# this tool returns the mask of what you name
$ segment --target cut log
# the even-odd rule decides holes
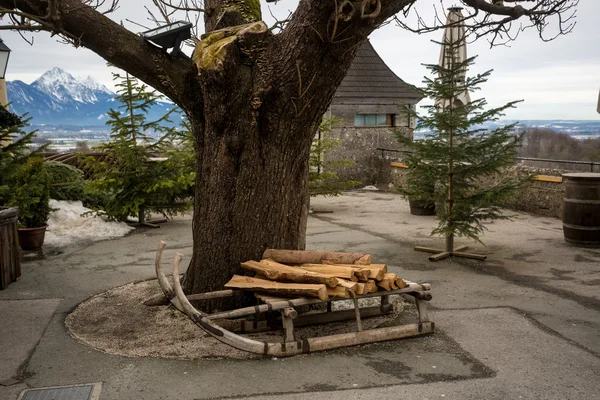
[[[377,291],[377,285],[375,280],[370,280],[366,282],[367,288],[365,294],[375,292]]]
[[[263,259],[271,259],[278,262],[286,264],[320,264],[325,260],[340,264],[356,264],[365,265],[371,263],[371,255],[364,253],[325,252],[314,251],[292,250],[268,249],[263,253]]]
[[[240,264],[243,268],[261,274],[269,280],[280,281],[289,281],[299,283],[305,283],[324,284],[330,287],[336,287],[338,284],[338,279],[332,275],[324,275],[307,271],[300,268],[296,268],[272,262],[271,263],[267,263],[252,261],[248,261]]]
[[[383,280],[379,281],[376,283],[378,287],[388,291],[392,290],[392,288],[391,284],[389,280],[384,278]]]
[[[353,268],[361,271],[366,269],[370,270],[368,278],[370,279],[381,280],[384,276],[387,271],[387,265],[385,264],[355,265],[357,264],[339,264],[325,263],[328,265]]]
[[[352,291],[346,288],[341,286],[338,286],[334,288],[327,288],[327,293],[330,298],[353,298],[352,293]]]
[[[397,289],[402,289],[408,285],[406,283],[402,278],[396,277],[395,281],[395,285],[399,288]]]
[[[392,273],[387,273],[389,274],[385,274],[384,279],[390,282],[390,287],[393,289],[391,290],[399,289],[399,288],[396,284],[397,275]]]
[[[353,291],[358,294],[359,290],[359,283],[346,280],[339,278],[338,279],[338,286],[340,286],[348,289]]]
[[[328,265],[318,264],[302,264],[297,266],[308,271],[329,275],[332,275],[336,277],[353,281],[359,281],[358,275],[363,276],[365,275],[356,273],[361,271],[356,269],[348,267],[341,267]]]
[[[369,287],[368,289],[367,283],[361,282],[359,282],[358,281],[357,286],[356,294],[361,295],[367,293],[368,293]]]
[[[311,284],[283,283],[275,282],[268,280],[259,279],[238,275],[234,275],[231,280],[224,285],[227,288],[233,288],[251,290],[287,296],[304,297],[315,297],[324,300],[328,299],[327,289],[325,285],[321,284]]]

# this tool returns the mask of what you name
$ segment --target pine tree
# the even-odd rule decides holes
[[[435,78],[424,78],[425,87],[419,89],[424,96],[433,100],[435,104],[423,107],[428,111],[422,116],[407,108],[406,112],[418,118],[417,129],[428,131],[423,140],[410,140],[397,133],[396,138],[411,150],[405,160],[409,167],[407,188],[405,194],[421,200],[435,202],[439,225],[431,233],[446,237],[446,251],[417,247],[416,250],[441,253],[429,258],[436,261],[453,254],[482,259],[486,257],[461,253],[454,247],[454,237],[468,237],[481,242],[479,237],[485,229],[482,221],[508,218],[499,207],[501,201],[512,194],[522,181],[513,180],[501,173],[502,169],[513,164],[521,141],[521,136],[515,133],[516,123],[489,130],[482,127],[484,123],[498,120],[506,110],[515,106],[517,100],[496,108],[486,109],[487,103],[483,97],[463,104],[459,99],[462,95],[479,90],[479,85],[487,81],[491,71],[465,78],[466,71],[473,64],[476,57],[469,58],[462,62],[454,57],[460,42],[445,43],[450,61],[448,66],[426,65]],[[428,190],[433,184],[435,191]]]
[[[107,123],[111,128],[110,142],[98,147],[106,156],[104,161],[98,161],[91,157],[86,160],[94,172],[88,187],[88,193],[102,199],[96,208],[102,210],[110,219],[123,220],[130,216],[138,216],[141,223],[149,211],[161,212],[167,217],[185,209],[190,205],[187,199],[194,177],[182,176],[186,168],[163,157],[160,162],[150,159],[155,156],[174,155],[178,150],[175,146],[184,134],[173,126],[170,118],[175,112],[174,108],[156,121],[148,121],[146,112],[162,98],[154,91],[149,91],[147,87],[128,74],[124,76],[114,73],[114,78],[117,82],[117,100],[120,104],[117,109],[111,109],[108,113],[109,119]],[[160,135],[156,142],[149,134]],[[180,150],[190,152],[191,148]],[[193,163],[187,170],[193,170]]]
[[[349,160],[326,160],[326,154],[340,144],[340,140],[332,139],[329,135],[333,126],[340,121],[333,117],[322,119],[318,129],[317,136],[313,141],[309,159],[310,172],[309,170],[309,190],[310,196],[322,195],[329,196],[337,196],[341,194],[343,190],[353,189],[361,185],[361,182],[352,180],[341,180],[335,170],[353,165],[354,163]]]
[[[43,146],[36,150],[32,151],[31,147],[37,131],[29,131],[23,130],[27,125],[29,120],[23,116],[20,117],[8,111],[4,107],[0,107],[0,206],[6,206],[10,201],[14,191],[12,186],[15,175],[19,168],[24,165],[29,157],[42,151],[48,146]]]

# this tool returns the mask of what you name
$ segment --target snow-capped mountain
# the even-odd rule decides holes
[[[115,93],[89,76],[78,78],[59,68],[55,67],[46,72],[31,84],[27,84],[21,81],[7,81],[7,88],[11,111],[21,115],[27,113],[31,118],[30,125],[70,125],[83,126],[104,125],[107,118],[107,112],[112,108],[117,108],[119,104],[115,102]],[[174,105],[161,102],[151,109],[148,116],[149,119],[157,119],[168,111]]]
[[[105,98],[112,98],[115,94],[103,85],[99,84],[90,76],[82,78],[77,78],[57,67],[55,67],[46,72],[31,84],[32,87],[42,92],[52,96],[61,101],[67,102],[72,100],[83,103],[95,103]]]

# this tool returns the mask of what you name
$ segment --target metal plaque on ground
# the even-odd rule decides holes
[[[66,386],[29,389],[23,391],[17,400],[97,400],[99,397],[101,387],[101,383],[92,383],[89,384]]]

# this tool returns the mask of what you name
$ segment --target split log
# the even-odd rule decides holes
[[[371,255],[364,253],[325,252],[315,251],[291,250],[267,249],[263,254],[263,259],[271,259],[278,262],[286,264],[319,264],[326,260],[340,264],[355,264],[366,265],[371,263]]]
[[[326,275],[315,273],[298,268],[291,267],[286,265],[280,264],[273,262],[264,262],[248,261],[240,264],[243,268],[261,274],[269,280],[278,281],[290,281],[298,283],[303,283],[324,284],[332,288],[338,286],[338,279],[332,275]]]
[[[395,281],[395,285],[396,285],[398,289],[402,289],[408,285],[406,283],[402,278],[396,277]]]
[[[352,281],[359,281],[359,275],[362,279],[364,277],[364,273],[359,270],[353,268],[347,267],[342,267],[319,264],[302,264],[297,266],[308,271],[329,275],[332,275],[338,278],[346,279]]]
[[[357,287],[356,294],[361,295],[369,292],[368,291],[367,283],[363,283],[359,282],[355,284],[357,285]]]
[[[389,291],[393,289],[389,280],[384,278],[383,280],[379,281],[376,283],[378,287],[384,289],[385,291]]]
[[[315,297],[324,300],[328,299],[327,289],[325,285],[321,284],[309,284],[287,283],[283,283],[237,275],[234,275],[231,280],[224,285],[227,288],[234,288],[258,291],[280,295],[306,297]]]
[[[377,285],[375,280],[368,280],[366,284],[367,286],[365,294],[375,292],[377,291]]]
[[[351,268],[362,271],[366,269],[370,270],[368,278],[371,279],[379,280],[383,279],[385,274],[387,271],[387,265],[385,264],[355,265],[357,264],[335,264],[327,262],[324,262],[324,264],[335,266]]]
[[[327,288],[327,293],[330,298],[353,298],[352,293],[352,291],[346,288],[341,286],[338,286],[334,288]]]
[[[340,278],[339,280],[338,278],[338,286],[340,286],[348,289],[353,291],[358,294],[359,290],[359,283],[346,280]]]
[[[390,282],[390,286],[392,289],[393,290],[399,289],[399,288],[396,284],[397,275],[392,273],[387,273],[389,274],[385,274],[384,279]]]

